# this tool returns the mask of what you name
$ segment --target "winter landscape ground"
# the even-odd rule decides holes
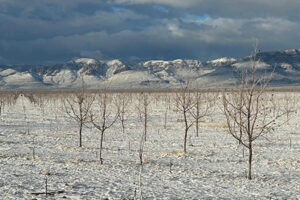
[[[141,171],[139,152],[144,126],[138,111],[138,107],[141,94],[136,93],[109,94],[110,101],[114,102],[118,95],[125,95],[129,100],[125,110],[125,129],[124,134],[119,119],[105,132],[102,151],[103,165],[98,159],[100,132],[89,123],[83,127],[82,138],[82,147],[78,147],[78,124],[69,117],[65,110],[66,105],[64,99],[74,100],[74,96],[61,93],[57,94],[38,95],[34,94],[28,95],[19,94],[1,104],[0,141],[0,199],[140,199],[142,194],[143,199],[300,199],[300,139],[299,122],[300,118],[299,109],[299,92],[268,92],[275,98],[276,107],[291,106],[295,112],[291,113],[290,120],[272,131],[265,137],[261,137],[254,143],[253,174],[253,180],[247,180],[247,151],[228,133],[225,118],[223,112],[221,98],[216,98],[212,111],[209,116],[201,119],[199,136],[196,138],[195,125],[188,131],[187,154],[183,153],[184,124],[181,113],[176,111],[175,93],[155,93],[147,94],[149,98],[147,140],[144,144],[143,155],[143,167]],[[112,121],[116,107],[112,102],[108,109],[111,114],[107,121]],[[45,181],[47,177],[47,189],[49,193],[57,192],[53,195],[37,194],[45,192]],[[97,111],[97,103],[91,108]],[[290,99],[289,103],[283,103],[285,99]],[[286,120],[284,115],[280,121]]]
[[[247,200],[300,200],[300,26],[300,0],[87,0],[0,0],[0,200],[46,199],[91,200],[107,199],[158,200],[222,199]]]

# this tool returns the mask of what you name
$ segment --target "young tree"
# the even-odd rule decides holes
[[[0,91],[0,119],[2,119],[2,116],[5,106],[10,106],[15,104],[19,94],[14,92],[6,92]]]
[[[164,103],[165,110],[164,117],[164,129],[168,128],[167,127],[168,115],[169,110],[171,109],[170,107],[171,99],[169,94],[166,94],[163,99]]]
[[[34,103],[35,106],[39,106],[37,107],[40,108],[42,116],[43,123],[45,120],[45,108],[48,102],[47,103],[47,98],[45,93],[39,93],[37,92],[36,94],[32,94],[32,98],[31,102]]]
[[[128,121],[128,116],[130,112],[130,104],[132,100],[132,98],[131,93],[122,93],[115,96],[115,104],[119,111],[120,111],[119,118],[118,118],[121,124],[122,129],[123,137],[127,137],[128,141],[128,148],[129,152],[131,150],[130,135],[126,130],[126,126],[125,126],[127,119]]]
[[[298,98],[294,95],[296,94],[289,93],[285,93],[283,101],[284,100],[283,104],[284,104],[283,108],[286,113],[286,120],[289,120],[291,115],[291,114],[296,113],[296,106]]]
[[[141,135],[139,144],[139,148],[138,153],[139,151],[139,156],[140,164],[143,165],[143,155],[145,143],[147,140],[147,132],[149,116],[149,107],[150,103],[149,99],[149,95],[145,93],[141,93],[138,97],[138,103],[136,107],[138,111],[139,117],[140,120],[143,125],[144,130],[143,131]]]
[[[111,105],[113,104],[111,100],[109,98],[106,90],[105,90],[99,94],[97,101],[98,106],[98,110],[91,110],[90,113],[90,121],[93,125],[94,127],[100,131],[100,138],[99,159],[101,164],[103,164],[102,153],[103,145],[103,141],[104,135],[107,129],[109,129],[117,120],[119,116],[120,112],[119,107],[116,107],[116,110],[114,114],[112,114],[112,109],[113,109]],[[97,112],[97,114],[94,113]]]
[[[147,138],[147,134],[149,111],[148,113],[150,103],[148,94],[144,93],[141,93],[138,98],[138,103],[137,108],[139,115],[140,120],[143,122],[144,131],[144,135],[143,137],[146,142]]]
[[[141,134],[140,140],[138,154],[139,152],[139,157],[140,165],[142,166],[143,164],[143,160],[144,148],[146,140],[145,139],[145,134]]]
[[[115,98],[115,103],[118,108],[119,112],[120,110],[119,120],[121,124],[122,129],[122,133],[125,134],[125,122],[127,118],[128,111],[128,107],[131,100],[131,97],[129,93],[124,93],[117,95]]]
[[[91,108],[95,98],[93,94],[88,95],[85,90],[84,87],[84,83],[82,79],[82,87],[81,91],[76,92],[70,96],[64,99],[63,103],[64,105],[64,110],[66,114],[78,124],[79,130],[79,147],[82,147],[82,129],[84,125],[88,122],[88,114]]]
[[[189,83],[187,81],[187,84],[181,87],[181,88],[178,93],[176,93],[175,101],[175,105],[177,109],[177,111],[181,112],[182,116],[183,116],[183,120],[185,128],[184,135],[184,153],[186,153],[186,147],[188,132],[190,128],[194,124],[194,120],[190,119],[192,118],[190,111],[194,108],[195,104],[193,98],[192,93],[189,87]]]
[[[4,94],[0,94],[0,118],[1,118],[3,110],[4,110],[5,102],[5,100],[3,96],[2,95]]]
[[[199,134],[199,124],[201,120],[202,119],[212,114],[214,105],[215,105],[216,99],[216,95],[212,93],[201,92],[197,90],[194,94],[194,100],[195,106],[190,111],[191,114],[195,121],[196,129],[196,135],[198,138]]]
[[[259,76],[257,72],[257,66],[259,62],[257,59],[257,50],[255,47],[254,53],[251,57],[251,66],[249,70],[245,69],[239,72],[241,81],[239,89],[228,92],[223,92],[223,106],[228,128],[228,132],[242,145],[248,149],[248,173],[247,177],[250,181],[252,177],[251,169],[252,171],[253,147],[253,142],[261,137],[265,137],[265,135],[273,130],[275,126],[279,126],[281,124],[275,124],[275,121],[282,116],[285,115],[285,111],[279,110],[275,115],[271,114],[271,110],[274,109],[271,102],[267,100],[266,89],[271,78],[270,76],[261,75]]]

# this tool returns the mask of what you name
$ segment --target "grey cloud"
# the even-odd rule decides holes
[[[140,4],[153,4],[153,3],[165,5],[177,8],[187,9],[188,10],[201,15],[204,13],[208,13],[213,16],[219,17],[242,18],[246,18],[265,17],[269,16],[289,18],[291,20],[300,18],[299,14],[300,4],[300,0],[185,0],[123,0],[113,0],[114,3],[129,5]]]
[[[110,1],[115,3],[122,4],[160,4],[167,5],[175,7],[179,7],[186,8],[190,7],[194,5],[196,5],[202,2],[202,0],[186,0],[188,1],[180,0],[112,0]]]
[[[62,1],[58,0],[30,0],[26,1],[12,0],[0,0],[0,64],[7,63],[15,64],[36,63],[46,63],[66,61],[76,57],[92,57],[102,59],[108,59],[119,58],[127,60],[152,59],[165,59],[188,58],[205,60],[224,56],[239,57],[249,54],[256,39],[258,39],[262,50],[274,50],[292,48],[299,48],[300,39],[297,34],[300,30],[299,16],[293,18],[294,10],[299,8],[298,1],[290,0],[289,3],[277,0],[259,0],[244,1],[238,0],[191,0],[187,1],[179,0],[111,0],[107,1],[83,0]],[[202,18],[206,13],[207,17]]]
[[[62,20],[58,20],[53,22],[47,21],[46,22],[41,19],[23,18],[16,18],[9,16],[1,16],[0,21],[0,30],[4,30],[0,32],[1,39],[12,40],[41,38],[45,38],[54,37],[60,35],[64,36],[68,35],[77,34],[82,34],[96,31],[105,30],[109,32],[117,32],[127,28],[133,28],[136,26],[130,23],[126,23],[126,21],[134,21],[139,22],[144,19],[144,16],[135,13],[129,10],[125,10],[116,14],[114,13],[103,10],[99,10],[93,15],[83,16],[79,16],[71,18],[67,18]]]
[[[35,59],[39,62],[46,58],[42,57],[34,58],[41,53],[47,55],[51,60],[76,57],[82,56],[87,57],[87,56],[99,58],[120,58],[125,59],[131,57],[141,57],[147,59],[162,59],[193,58],[204,59],[222,56],[231,56],[240,55],[240,52],[250,52],[253,44],[256,38],[262,41],[262,45],[266,44],[266,48],[275,41],[278,40],[278,35],[287,35],[281,38],[283,44],[290,45],[298,40],[296,34],[288,34],[287,30],[292,26],[296,30],[300,30],[300,27],[294,27],[293,22],[282,21],[282,29],[278,30],[278,20],[274,19],[239,20],[229,19],[207,19],[202,22],[207,27],[203,29],[185,29],[181,28],[180,21],[166,20],[161,24],[149,27],[144,30],[136,32],[137,31],[126,30],[111,34],[104,31],[100,32],[92,32],[84,34],[78,34],[67,36],[60,36],[48,39],[41,39],[26,41],[16,41],[4,44],[0,43],[1,49],[5,48],[8,51],[6,56],[13,55],[10,52],[16,51],[23,55],[20,59],[27,59],[28,62]],[[268,32],[277,31],[278,33],[270,35],[266,35],[265,27],[268,27]],[[288,42],[291,37],[293,42]],[[29,47],[33,52],[28,51]],[[256,35],[251,32],[252,30]]]
[[[100,50],[88,51],[90,50],[84,50],[80,52],[80,57],[84,57],[98,59],[106,59],[105,57]]]

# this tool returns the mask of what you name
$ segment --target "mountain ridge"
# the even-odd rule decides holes
[[[45,66],[41,65],[17,65],[13,66],[5,65],[0,65],[0,89],[5,90],[30,89],[34,90],[39,89],[51,89],[55,90],[64,89],[77,89],[81,88],[83,76],[85,86],[89,89],[97,89],[105,87],[109,87],[112,89],[160,89],[177,88],[188,79],[193,87],[202,88],[215,88],[234,87],[239,83],[237,71],[251,66],[251,56],[238,59],[225,57],[203,62],[199,60],[185,59],[179,59],[167,61],[163,60],[150,60],[133,64],[129,64],[117,59],[113,60],[100,60],[89,58],[79,58],[63,63]],[[278,87],[300,86],[300,49],[290,49],[281,51],[261,52],[257,54],[257,64],[258,73],[272,73],[272,79],[269,86]]]

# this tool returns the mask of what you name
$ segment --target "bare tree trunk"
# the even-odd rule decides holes
[[[199,119],[196,119],[196,136],[199,137],[199,125],[198,122],[199,124]]]
[[[199,134],[199,123],[198,125],[199,121],[199,116],[200,118],[199,113],[199,102],[197,99],[196,108],[196,113],[197,111],[196,116],[196,135],[198,138]]]
[[[0,117],[2,114],[2,102],[0,102]]]
[[[188,124],[187,119],[186,112],[184,112],[184,118],[185,124],[185,128],[184,143],[184,153],[186,153],[187,152],[186,147],[187,140],[188,128]]]
[[[99,156],[100,164],[103,164],[102,154],[103,142],[104,131],[101,132],[100,143]]]
[[[80,123],[79,132],[79,147],[82,147],[82,129],[83,125],[84,124]]]
[[[147,99],[145,99],[144,110],[144,139],[146,143],[147,137],[147,116],[148,118],[147,114],[148,116],[147,112],[147,108],[148,104]]]
[[[184,153],[188,152],[187,151],[186,149],[187,137],[188,130],[186,128],[185,130],[184,143]]]
[[[199,137],[199,129],[198,118],[196,121],[196,136]]]
[[[252,173],[251,175],[252,166],[252,145],[250,142],[249,146],[249,150],[248,165],[248,177],[247,177],[250,181],[252,178]]]
[[[143,165],[140,166],[139,177],[139,192],[140,200],[144,199],[143,198],[142,185],[142,176],[141,178],[142,175]]]
[[[122,132],[124,135],[125,133],[125,127],[124,120],[121,120]]]
[[[124,135],[125,133],[125,122],[124,124],[125,118],[125,101],[126,100],[122,99],[122,103],[121,104],[122,106],[120,110],[120,116],[119,117],[121,122],[122,132]],[[119,106],[118,104],[117,106]]]
[[[142,135],[140,143],[139,154],[140,164],[143,165],[143,157],[144,145],[145,141],[143,137]]]
[[[144,130],[145,136],[144,134],[145,139],[144,137],[146,143],[147,139],[147,113],[146,112],[148,111],[145,111],[145,117],[144,126]]]

